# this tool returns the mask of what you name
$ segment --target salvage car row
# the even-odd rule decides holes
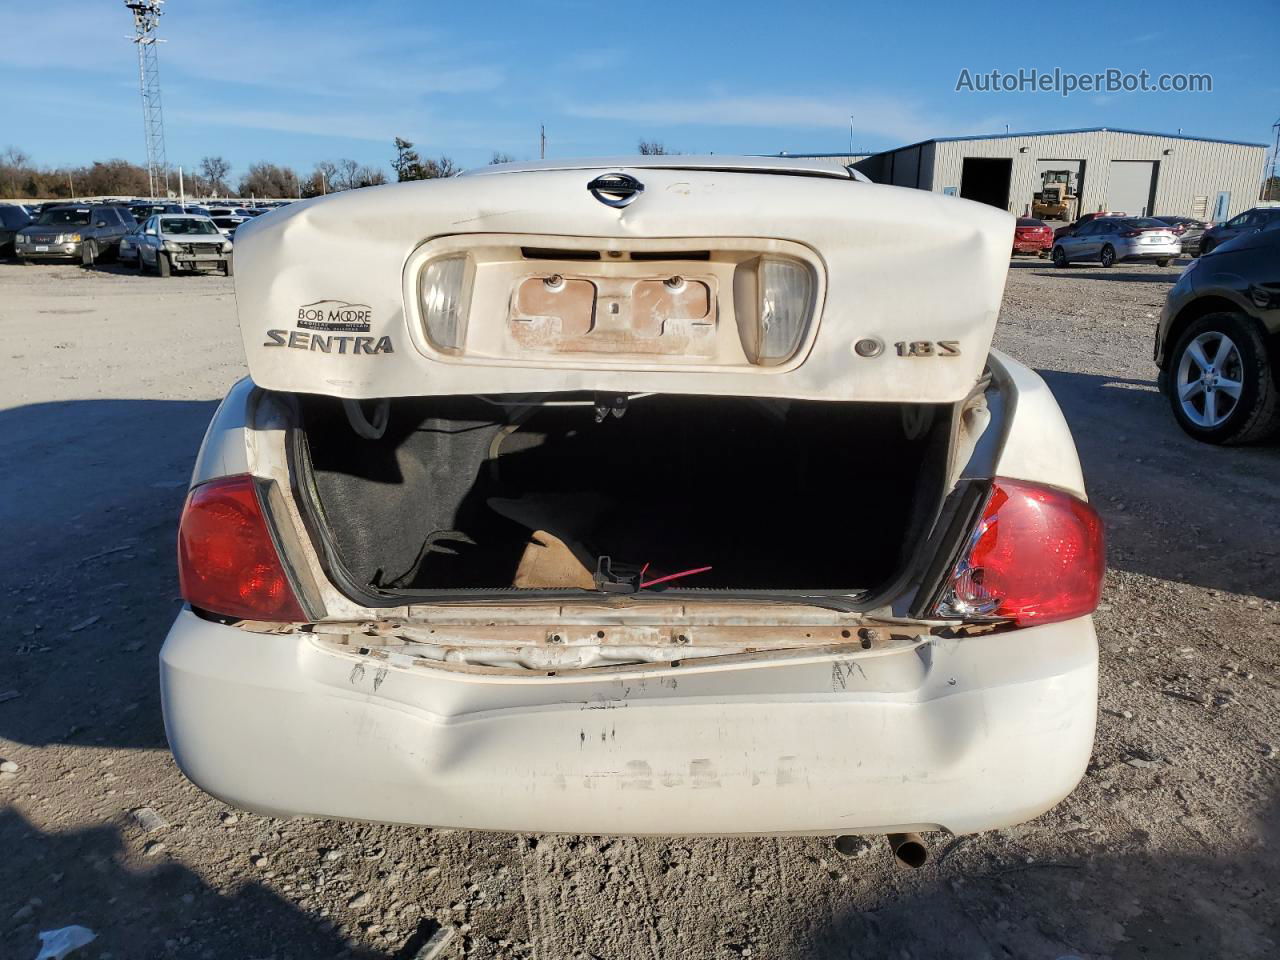
[[[1236,236],[1263,229],[1280,218],[1280,207],[1256,207],[1220,224],[1183,216],[1134,217],[1120,212],[1101,212],[1086,214],[1074,221],[1056,228],[1042,220],[1031,217],[1018,217],[1013,246],[1013,254],[1037,254],[1042,258],[1050,256],[1059,267],[1083,260],[1095,260],[1105,267],[1121,261],[1153,260],[1163,266],[1179,255],[1197,256]]]
[[[233,236],[239,226],[268,211],[264,208],[206,207],[168,202],[135,201],[127,203],[51,203],[32,209],[16,204],[0,204],[0,256],[15,256],[22,264],[71,260],[91,267],[101,261],[115,260],[166,277],[174,273],[214,269],[228,276],[233,273]]]

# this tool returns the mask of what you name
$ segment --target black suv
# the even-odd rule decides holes
[[[1159,381],[1180,426],[1195,439],[1218,444],[1256,442],[1280,433],[1280,220],[1274,220],[1263,229],[1235,237],[1192,262],[1169,293],[1156,334],[1154,357],[1160,368]]]
[[[79,259],[84,265],[92,265],[100,259],[116,256],[121,238],[134,226],[134,220],[128,209],[122,205],[94,204],[65,204],[43,209],[36,221],[20,230],[15,239],[16,255],[24,263],[46,259]]]

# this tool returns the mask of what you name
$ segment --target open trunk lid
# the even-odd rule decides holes
[[[572,390],[932,403],[956,403],[967,395],[983,370],[1001,299],[1014,220],[1002,210],[934,194],[805,172],[620,167],[521,171],[365,188],[290,205],[243,226],[237,234],[237,303],[252,380],[268,389],[358,399]]]

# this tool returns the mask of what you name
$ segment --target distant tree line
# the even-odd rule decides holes
[[[214,196],[269,197],[276,198],[307,197],[388,183],[384,170],[349,159],[319,161],[305,178],[291,167],[263,161],[252,163],[238,180],[231,180],[231,165],[221,156],[205,156],[196,164],[183,166],[184,193],[193,197]],[[15,199],[60,198],[103,196],[148,196],[150,189],[147,168],[122,159],[112,159],[75,167],[47,167],[36,165],[24,151],[12,146],[0,153],[0,197]],[[462,169],[448,156],[423,157],[410,141],[395,136],[391,166],[398,182],[450,177]],[[659,155],[670,153],[661,142],[641,140],[638,146],[640,154]],[[494,152],[490,164],[511,163],[514,158],[508,153]],[[170,170],[169,190],[178,192],[177,167]]]

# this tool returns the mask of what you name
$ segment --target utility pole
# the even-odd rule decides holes
[[[546,153],[546,145],[545,124],[540,124],[540,159],[545,159]]]
[[[151,199],[155,199],[161,186],[166,199],[169,193],[169,175],[165,145],[157,51],[157,45],[162,41],[155,36],[165,0],[125,0],[125,6],[134,15],[135,35],[132,39],[138,50],[140,92],[143,108],[144,132]]]
[[[1277,180],[1280,176],[1280,119],[1273,126],[1275,137],[1269,173],[1264,185],[1264,195],[1262,199],[1267,200],[1274,199],[1272,195],[1278,185]]]

